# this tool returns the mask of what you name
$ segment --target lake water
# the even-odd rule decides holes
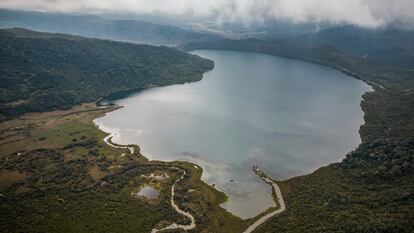
[[[253,217],[271,206],[275,206],[271,196],[271,188],[255,175],[251,169],[251,165],[257,165],[269,175],[279,180],[308,173],[324,165],[341,160],[346,153],[354,149],[360,142],[358,130],[363,121],[363,113],[360,107],[363,93],[372,90],[369,86],[362,82],[330,68],[295,60],[255,53],[228,51],[198,50],[192,53],[215,61],[215,68],[205,74],[203,80],[194,83],[149,89],[112,102],[125,107],[110,113],[94,121],[104,130],[119,133],[112,141],[121,144],[139,144],[143,154],[151,159],[164,160],[187,160],[201,165],[205,171],[202,178],[208,183],[229,195],[230,200],[221,206],[243,218]]]

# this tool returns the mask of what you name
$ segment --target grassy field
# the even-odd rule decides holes
[[[105,144],[102,139],[107,135],[92,124],[92,120],[117,107],[99,107],[94,104],[84,104],[65,111],[59,111],[27,114],[15,119],[0,123],[0,194],[0,206],[1,210],[0,225],[0,232],[149,232],[154,226],[175,222],[184,223],[188,220],[177,214],[171,207],[169,202],[171,185],[180,174],[170,167],[177,166],[186,170],[187,174],[184,180],[178,184],[176,198],[181,208],[190,212],[196,217],[197,227],[193,232],[241,232],[248,224],[218,206],[226,200],[226,196],[200,180],[202,169],[194,164],[182,162],[171,162],[149,161],[139,153],[139,148],[132,154],[126,149],[116,149]],[[132,192],[145,185],[149,185],[159,189],[160,195],[158,199],[152,200],[130,196]],[[151,173],[168,174],[168,178],[160,181],[148,178]]]

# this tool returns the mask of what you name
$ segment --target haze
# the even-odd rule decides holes
[[[414,25],[414,0],[400,0],[396,1],[390,0],[333,0],[329,1],[323,0],[211,0],[207,1],[191,0],[155,0],[151,1],[141,0],[75,0],[71,1],[57,0],[0,0],[0,7],[7,8],[48,11],[110,13],[135,14],[161,14],[213,20],[217,22],[239,22],[247,25],[264,23],[269,20],[287,21],[297,23],[320,23],[343,24],[352,24],[364,27],[378,27],[397,22],[412,26]]]

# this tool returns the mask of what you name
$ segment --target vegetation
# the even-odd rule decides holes
[[[41,111],[48,111],[56,109],[67,109],[76,104],[95,101],[105,96],[116,92],[171,84],[182,83],[200,80],[204,72],[213,68],[213,62],[177,50],[173,48],[148,46],[85,38],[59,34],[40,33],[22,29],[0,30],[0,121],[28,112]]]
[[[296,39],[312,42],[329,44],[354,55],[365,59],[411,69],[414,67],[414,43],[412,38],[414,38],[414,30],[409,30],[401,29],[397,27],[389,27],[370,29],[362,28],[348,25],[348,26],[335,27],[299,36]]]
[[[285,212],[259,227],[256,232],[397,232],[414,232],[412,210],[414,206],[414,192],[413,157],[414,148],[412,141],[400,142],[377,141],[369,144],[362,144],[356,151],[349,154],[343,162],[324,167],[309,175],[294,178],[283,182],[279,182],[288,208]]]
[[[116,108],[112,106],[105,108],[99,107],[94,104],[86,104],[67,110],[26,114],[18,118],[0,123],[0,212],[0,232],[150,232],[152,228],[160,224],[170,224],[174,222],[185,223],[187,219],[176,213],[170,206],[171,185],[181,174],[170,167],[179,167],[186,170],[187,176],[177,187],[178,205],[195,215],[198,225],[194,232],[219,232],[224,229],[228,232],[241,232],[247,224],[218,206],[225,200],[226,196],[200,180],[202,168],[195,169],[193,164],[181,162],[165,162],[149,161],[139,153],[139,148],[132,154],[126,149],[116,149],[105,144],[102,139],[107,135],[92,124],[92,120]],[[160,197],[150,201],[144,198],[138,198],[130,194],[138,188],[148,184],[160,190]],[[151,173],[168,174],[168,178],[161,180],[149,178]],[[37,140],[42,136],[46,140]]]
[[[171,48],[146,46],[91,39],[60,34],[38,33],[22,29],[0,30],[2,82],[1,90],[2,112],[3,119],[19,116],[0,123],[0,232],[148,232],[159,224],[183,223],[188,220],[175,212],[170,205],[170,187],[179,175],[171,166],[177,166],[186,170],[187,176],[178,186],[179,205],[196,216],[197,222],[203,223],[194,231],[201,232],[217,232],[223,228],[230,232],[241,231],[246,225],[239,219],[218,206],[225,200],[226,196],[200,180],[202,169],[196,169],[193,164],[178,162],[172,163],[149,161],[140,154],[137,145],[133,155],[128,149],[116,149],[105,144],[102,140],[106,135],[92,124],[92,120],[117,107],[111,106],[105,108],[90,104],[74,105],[81,102],[94,101],[103,96],[121,91],[200,80],[203,72],[213,67],[213,62]],[[130,194],[148,183],[159,189],[161,194],[158,199],[149,201],[135,197]],[[166,173],[169,177],[163,181],[145,178],[151,173]]]
[[[414,107],[414,71],[409,68],[396,67],[391,62],[384,64],[375,60],[363,59],[355,54],[346,53],[330,45],[318,43],[314,41],[284,40],[263,41],[259,40],[241,40],[237,41],[224,40],[216,42],[196,43],[181,46],[185,49],[223,49],[253,51],[299,59],[329,66],[348,74],[366,81],[374,87],[375,92],[366,93],[363,97],[362,107],[365,113],[365,123],[360,130],[362,141],[361,145],[354,151],[348,154],[342,162],[323,167],[311,174],[279,182],[287,205],[287,210],[259,227],[255,232],[414,232],[414,216],[411,211],[414,207]]]
[[[243,221],[218,207],[227,197],[200,180],[202,170],[189,163],[149,161],[139,153],[139,147],[132,155],[128,150],[109,147],[102,140],[105,134],[92,125],[91,121],[116,107],[101,108],[93,104],[73,105],[94,100],[116,92],[199,80],[203,72],[212,68],[212,62],[170,48],[143,46],[57,34],[37,33],[21,29],[0,30],[1,106],[2,120],[9,119],[0,123],[0,232],[149,232],[153,226],[169,224],[173,222],[184,223],[188,220],[174,212],[169,203],[171,185],[180,174],[170,167],[177,166],[186,171],[187,175],[177,188],[177,201],[181,207],[195,216],[198,224],[194,232],[242,232],[254,219]],[[279,182],[287,205],[287,210],[259,227],[255,232],[413,232],[414,184],[414,95],[413,69],[378,63],[340,50],[330,45],[300,41],[225,40],[213,42],[187,44],[184,49],[205,48],[254,51],[300,59],[329,66],[371,83],[376,92],[366,93],[362,103],[366,124],[361,127],[362,144],[341,162],[321,168],[311,174]],[[153,202],[130,195],[148,182],[160,189],[160,197]],[[154,172],[166,173],[170,177],[162,181],[149,180],[145,177]],[[26,113],[46,110],[50,112]]]

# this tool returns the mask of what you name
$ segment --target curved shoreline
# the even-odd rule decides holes
[[[263,181],[272,186],[273,191],[275,192],[277,200],[278,209],[267,214],[261,217],[248,227],[243,233],[251,233],[259,226],[275,215],[279,214],[286,210],[286,206],[282,195],[280,187],[272,180],[262,171],[257,167],[253,165],[253,170]],[[179,206],[175,203],[174,199],[175,193],[175,187],[177,183],[184,179],[186,171],[177,167],[171,167],[174,169],[180,170],[183,172],[181,176],[174,183],[171,188],[171,196],[170,201],[171,205],[175,211],[181,215],[190,219],[190,224],[185,225],[174,223],[160,229],[153,228],[150,233],[155,233],[167,230],[181,229],[186,231],[194,229],[196,226],[195,217],[188,212],[187,212],[179,208]],[[116,145],[111,142],[111,138],[118,133],[111,133],[102,139],[108,145],[115,148],[122,149],[129,149],[132,155],[134,153],[134,146],[124,146]]]
[[[282,195],[280,187],[272,180],[262,171],[257,167],[253,165],[253,171],[264,181],[271,186],[276,195],[277,201],[278,209],[267,214],[261,217],[248,227],[243,233],[250,233],[256,229],[259,226],[272,217],[276,215],[281,213],[286,210],[286,206]],[[160,229],[153,228],[150,233],[155,233],[167,230],[181,229],[187,231],[195,228],[196,224],[194,216],[178,207],[174,200],[175,192],[175,187],[177,183],[184,179],[185,174],[186,174],[185,170],[181,169],[177,167],[171,167],[174,169],[180,170],[183,172],[181,176],[174,183],[171,188],[171,196],[170,201],[171,205],[175,211],[181,215],[190,219],[190,224],[185,225],[174,223]],[[132,155],[134,152],[134,147],[130,146],[122,146],[116,145],[111,142],[111,138],[118,133],[112,133],[102,139],[106,144],[112,147],[120,149],[129,149]]]
[[[263,172],[258,167],[254,166],[253,171],[262,179],[268,184],[271,185],[276,195],[277,200],[279,208],[278,209],[263,216],[257,220],[246,229],[243,233],[250,233],[256,229],[259,226],[272,217],[276,215],[281,213],[286,210],[286,206],[282,195],[280,187]]]
[[[108,145],[114,148],[121,149],[128,149],[132,155],[133,155],[135,150],[133,146],[124,146],[116,145],[112,143],[112,138],[118,134],[119,133],[110,133],[109,135],[103,138],[103,141]]]
[[[178,207],[174,200],[175,192],[175,187],[177,183],[183,179],[186,173],[185,170],[181,169],[177,167],[171,167],[174,169],[180,170],[183,172],[181,176],[174,183],[171,188],[171,197],[170,201],[171,205],[175,211],[181,215],[186,217],[190,219],[191,223],[187,225],[183,225],[175,223],[173,223],[170,225],[166,227],[159,229],[152,228],[151,233],[154,233],[166,230],[180,229],[185,230],[190,230],[196,227],[194,215],[193,217],[190,213],[183,210]],[[130,153],[134,155],[134,147],[132,146],[124,146],[116,145],[111,142],[112,137],[116,135],[117,135],[116,131],[115,133],[111,133],[102,139],[108,145],[115,148],[122,149],[129,149]]]

